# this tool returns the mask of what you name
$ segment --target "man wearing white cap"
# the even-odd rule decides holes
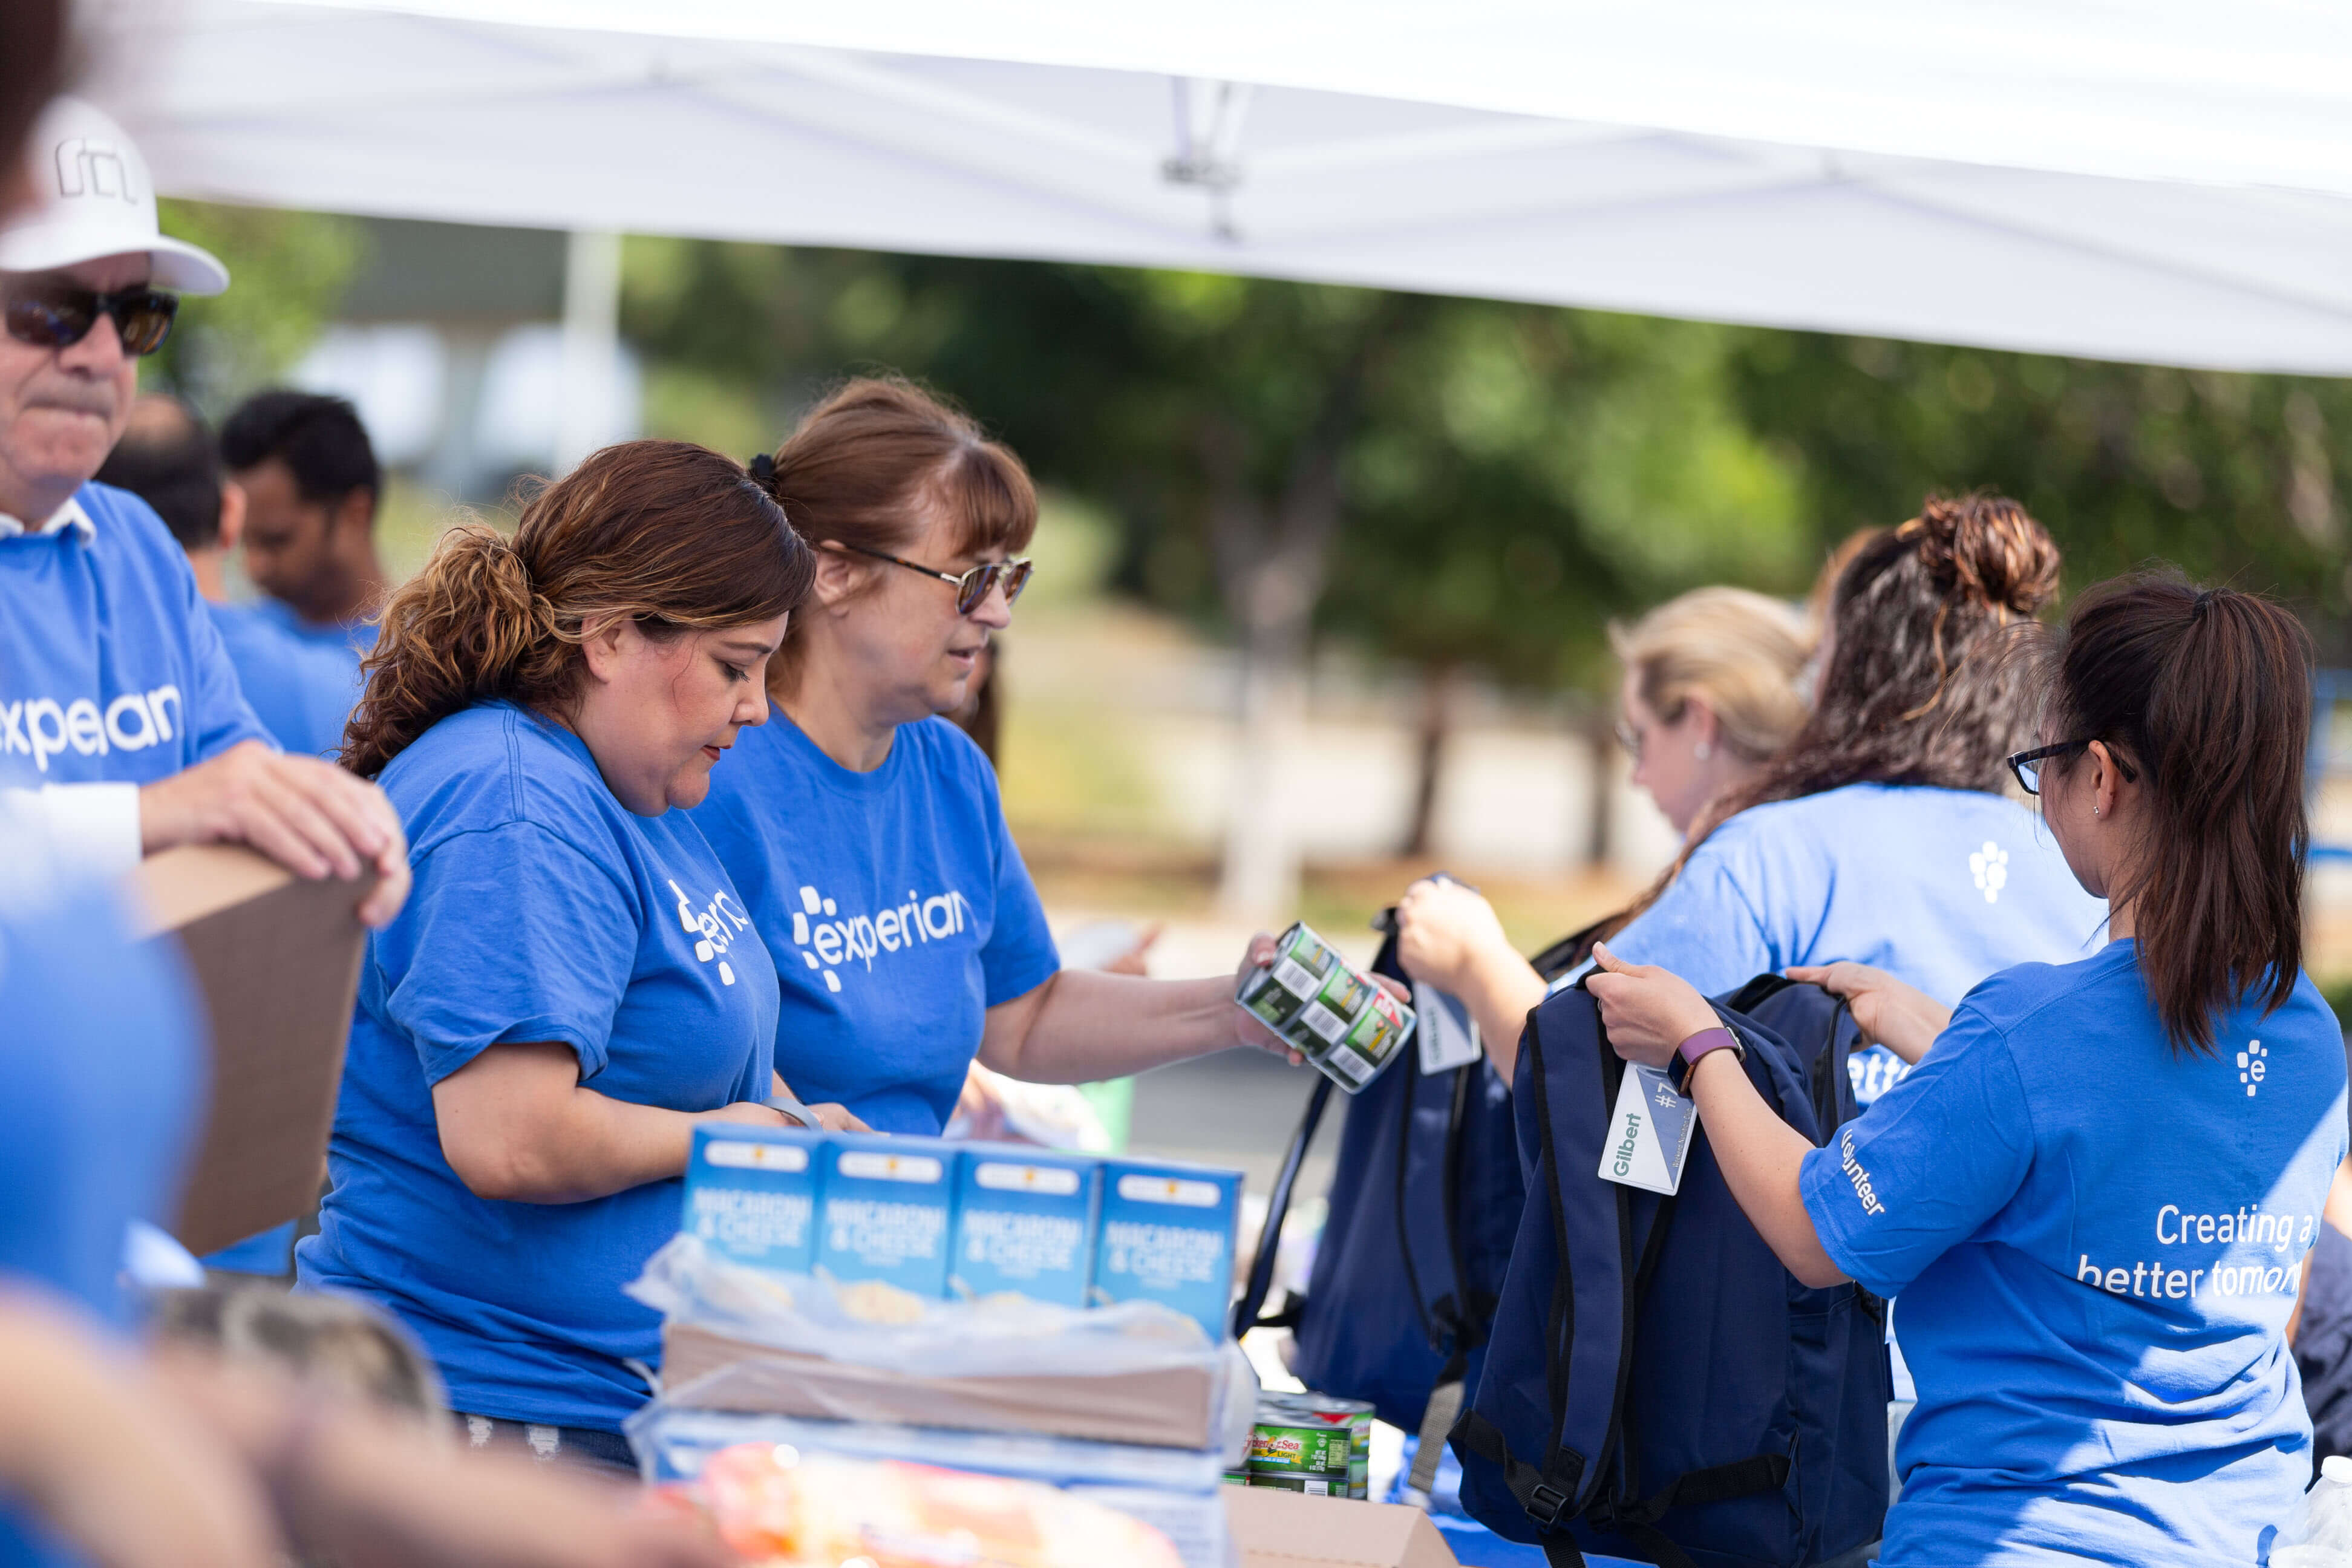
[[[90,481],[127,424],[137,387],[136,362],[165,341],[182,293],[216,294],[227,287],[227,271],[207,252],[159,233],[153,188],[140,152],[112,121],[87,102],[58,99],[37,123],[28,157],[36,200],[0,233],[0,787],[42,814],[56,837],[98,864],[126,868],[142,854],[193,841],[246,841],[301,875],[353,877],[373,867],[382,879],[361,915],[378,925],[396,911],[408,886],[405,847],[396,816],[376,786],[315,759],[279,755],[247,703],[182,552],[157,516],[134,496]]]

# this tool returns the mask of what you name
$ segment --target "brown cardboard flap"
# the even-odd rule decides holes
[[[1211,1427],[1217,1378],[1208,1368],[1171,1368],[1113,1375],[930,1378],[867,1365],[825,1360],[731,1339],[684,1323],[665,1328],[662,1384],[673,1399],[683,1394],[694,1408],[822,1418],[845,1418],[987,1431],[1036,1432],[1092,1440],[1199,1448],[1215,1440]],[[723,1368],[729,1373],[698,1388],[688,1385]]]
[[[1244,1568],[1455,1568],[1458,1561],[1442,1534],[1421,1510],[1404,1506],[1315,1497],[1268,1488],[1226,1486],[1223,1490],[1229,1523]]]
[[[173,1231],[184,1245],[201,1255],[300,1215],[316,1203],[365,940],[355,912],[367,883],[302,880],[250,849],[206,845],[166,851],[143,861],[131,881],[146,933],[177,937],[202,996],[212,1044],[207,1120]]]

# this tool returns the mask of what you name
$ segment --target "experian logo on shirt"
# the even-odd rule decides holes
[[[126,692],[113,699],[102,711],[95,701],[84,697],[61,704],[53,698],[34,698],[13,702],[0,700],[0,755],[32,755],[37,771],[47,773],[50,758],[70,749],[82,755],[105,755],[111,750],[136,752],[173,741],[176,733],[174,721],[184,706],[177,686],[166,685],[143,692]]]
[[[876,957],[960,935],[968,928],[971,907],[964,896],[955,889],[926,897],[910,889],[905,902],[868,915],[842,916],[834,899],[823,897],[814,886],[803,885],[798,891],[802,908],[793,913],[793,938],[807,968],[821,972],[828,992],[838,994],[842,988],[837,971],[856,959],[871,973]]]
[[[698,910],[673,878],[667,883],[677,900],[677,913],[684,931],[696,938],[694,952],[698,962],[715,964],[723,985],[736,984],[736,974],[723,956],[737,937],[753,928],[748,915],[727,890],[717,891]]]

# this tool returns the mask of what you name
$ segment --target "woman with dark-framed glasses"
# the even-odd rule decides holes
[[[2252,595],[2159,577],[2110,583],[2084,595],[2039,664],[2043,743],[2006,759],[2031,791],[2072,876],[2112,906],[2107,944],[2068,963],[2021,963],[1985,978],[1954,1008],[1878,970],[1848,962],[1792,972],[1849,998],[1857,1024],[1917,1069],[1822,1149],[1783,1125],[1734,1068],[1737,1044],[1685,979],[1606,953],[1589,984],[1620,1056],[1669,1070],[1694,1098],[1734,1199],[1793,1275],[1815,1289],[1850,1279],[1900,1301],[1903,1341],[1919,1398],[1895,1448],[1902,1485],[1877,1561],[1883,1564],[2260,1563],[2300,1521],[2313,1435],[2286,1332],[2347,1140],[2342,1028],[2302,969],[2305,748],[2310,731],[2310,638],[2288,613]]]
[[[1031,1082],[1092,1082],[1241,1045],[1284,1048],[1234,1002],[1229,980],[1160,981],[1061,968],[1040,901],[1004,819],[992,768],[975,744],[943,717],[961,707],[990,637],[1005,627],[1033,567],[1021,552],[1036,526],[1036,496],[1020,459],[964,416],[902,380],[850,381],[814,409],[775,453],[751,467],[816,553],[816,584],[771,668],[772,721],[744,734],[696,817],[746,901],[781,977],[776,1068],[803,1098],[839,1102],[877,1131],[936,1135],[951,1115],[972,1061]],[[1270,940],[1257,938],[1245,963],[1270,954]]]

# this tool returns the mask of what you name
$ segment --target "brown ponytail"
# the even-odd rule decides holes
[[[2211,1051],[2217,1016],[2248,998],[2273,1009],[2286,1001],[2302,969],[2302,878],[2308,847],[2303,774],[2311,722],[2311,643],[2300,623],[2274,604],[2229,588],[2201,591],[2178,579],[2138,577],[2095,588],[2075,608],[2048,665],[2048,730],[2051,741],[2102,740],[2144,783],[2149,822],[2122,886],[2108,889],[2113,908],[2129,906],[2140,969],[2174,1051]],[[2063,777],[2081,762],[2078,755],[2045,763]]]
[[[898,377],[851,379],[809,411],[772,458],[755,462],[754,469],[812,545],[832,542],[901,554],[923,531],[925,504],[939,508],[956,524],[957,552],[1016,551],[1029,543],[1037,521],[1036,496],[1028,471],[1009,447],[989,439],[973,419],[912,383]],[[770,688],[781,700],[795,690],[803,647],[796,624],[771,667]]]
[[[1708,805],[1679,857],[1633,905],[1603,925],[1602,938],[1614,934],[1658,900],[1714,827],[1750,806],[1804,796],[1861,782],[1998,792],[2004,786],[2004,759],[2019,736],[2027,675],[2008,654],[2007,630],[2035,615],[2056,594],[2060,553],[2045,530],[2013,500],[1981,492],[1954,500],[1929,495],[1917,517],[1868,539],[1846,564],[1830,598],[1828,664],[1820,676],[1813,710],[1798,733],[1748,782]]]
[[[768,620],[798,605],[814,577],[813,555],[773,500],[732,461],[699,447],[675,441],[638,441],[604,448],[529,499],[511,542],[478,522],[457,525],[443,536],[424,570],[391,596],[375,651],[364,661],[365,690],[347,726],[341,760],[354,772],[371,778],[436,721],[480,700],[501,698],[559,715],[573,697],[581,666],[578,649],[588,624],[617,615],[632,616],[650,637]]]

